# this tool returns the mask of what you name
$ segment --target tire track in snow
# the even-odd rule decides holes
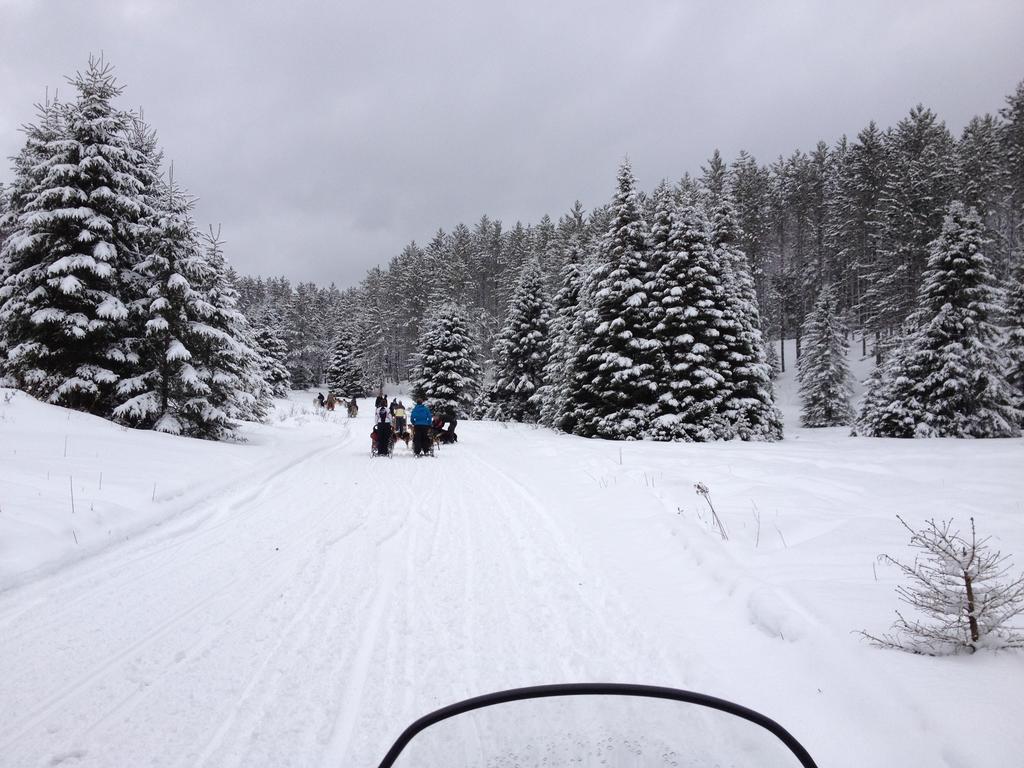
[[[238,520],[253,500],[265,497],[287,474],[319,455],[338,452],[351,442],[351,435],[346,432],[341,443],[326,448],[322,445],[292,458],[263,477],[263,467],[247,473],[243,479],[233,481],[220,491],[209,495],[126,541],[114,545],[87,559],[74,563],[64,570],[48,575],[35,582],[0,592],[0,602],[12,605],[12,609],[0,609],[0,618],[7,626],[3,636],[13,642],[22,640],[23,633],[9,629],[17,622],[24,622],[31,617],[30,611],[50,613],[54,582],[58,582],[64,608],[63,613],[50,621],[49,628],[54,629],[66,624],[68,615],[77,608],[97,599],[97,589],[117,589],[117,576],[139,563],[147,566],[147,571],[162,568],[177,569],[181,563],[173,558],[177,552],[196,539],[207,537],[221,525],[210,527],[206,523],[220,515],[231,512],[223,524]],[[38,633],[42,626],[34,622],[26,632]],[[215,505],[214,511],[203,514],[202,507],[207,504]],[[260,477],[264,478],[254,491],[248,486]],[[221,539],[210,542],[208,549],[224,544]],[[133,552],[125,560],[120,553]],[[154,558],[162,555],[166,557],[153,563]]]
[[[8,745],[45,720],[50,713],[87,689],[96,688],[112,668],[132,655],[140,653],[158,641],[194,614],[202,611],[210,604],[240,584],[245,575],[241,574],[223,581],[211,592],[208,587],[199,592],[199,599],[192,597],[185,608],[172,614],[170,618],[150,627],[146,634],[114,653],[93,662],[88,667],[89,671],[50,695],[7,733],[4,744]],[[106,589],[99,589],[99,605],[110,605],[109,596],[120,588],[136,592],[140,586],[138,580],[125,585],[122,580],[121,587],[105,584]],[[199,563],[205,556],[209,556],[210,547],[204,547],[199,553],[179,564],[179,570]],[[250,564],[258,568],[272,563],[278,557],[268,549],[268,553],[263,559]],[[246,608],[244,604],[220,616],[222,623]],[[39,627],[22,635],[27,636],[33,632],[39,637],[47,638],[48,634],[45,623],[41,633]],[[282,570],[276,583],[270,581],[270,586],[274,588],[289,575]],[[150,569],[143,574],[152,580],[155,576],[155,569]],[[251,602],[257,602],[259,596],[255,594]],[[269,485],[262,490],[268,490],[273,486]],[[62,616],[62,620],[66,622],[67,616]],[[208,643],[216,641],[214,636]],[[278,477],[285,477],[283,471]],[[162,577],[156,581],[166,581]]]

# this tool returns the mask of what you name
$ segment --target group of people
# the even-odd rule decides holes
[[[324,393],[318,393],[314,402],[317,407],[324,408],[328,411],[334,411],[339,399],[335,396],[333,392],[329,392],[325,399]],[[358,404],[354,395],[350,400],[346,402],[346,406],[349,417],[355,417],[358,412]]]
[[[411,435],[407,425],[407,413],[403,402],[394,398],[390,404],[382,393],[377,396],[375,403],[375,423],[371,437],[377,455],[388,455],[394,443],[401,439],[408,445],[411,439],[414,455],[418,456],[431,452],[434,439],[443,443],[456,442],[455,428],[456,420],[452,420],[446,430],[444,419],[434,415],[421,397],[416,399],[416,403],[408,414],[408,424],[411,428]]]

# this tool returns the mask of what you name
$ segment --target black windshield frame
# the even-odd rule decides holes
[[[415,736],[427,728],[449,718],[475,710],[504,703],[548,697],[598,695],[656,698],[682,702],[721,711],[757,724],[770,732],[780,739],[799,761],[802,768],[818,768],[809,753],[788,731],[776,722],[760,713],[729,701],[704,694],[669,687],[632,684],[595,683],[571,683],[524,687],[491,693],[464,700],[444,707],[421,717],[405,729],[379,764],[379,768],[391,768],[402,752]]]

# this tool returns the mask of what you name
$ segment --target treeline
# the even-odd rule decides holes
[[[103,58],[90,58],[86,70],[69,79],[75,100],[54,100],[40,106],[37,121],[24,127],[26,142],[13,161],[13,181],[0,191],[0,379],[46,401],[111,418],[133,426],[217,440],[231,435],[236,419],[263,419],[272,395],[283,394],[288,374],[267,355],[260,338],[237,307],[237,297],[216,232],[200,233],[192,218],[192,200],[165,169],[156,134],[139,113],[118,109],[113,102],[122,90]]]
[[[677,184],[681,194],[692,195],[703,189],[732,198],[739,250],[745,253],[766,338],[796,338],[798,355],[803,351],[805,322],[824,287],[835,288],[834,310],[847,330],[861,330],[861,353],[881,360],[888,340],[898,336],[915,307],[929,256],[929,245],[938,235],[950,203],[957,200],[979,212],[986,251],[996,280],[1006,281],[1021,258],[1024,215],[1024,82],[997,113],[973,118],[956,138],[933,111],[918,105],[894,127],[883,129],[872,122],[854,137],[796,152],[765,165],[744,151],[727,163],[716,150],[696,178],[685,175]],[[508,227],[485,215],[474,226],[458,225],[449,232],[440,230],[424,245],[412,242],[385,267],[372,269],[358,287],[344,291],[303,284],[293,287],[285,280],[242,278],[238,283],[245,312],[263,324],[275,326],[289,346],[289,370],[298,384],[323,380],[337,334],[343,330],[357,341],[356,353],[370,389],[387,380],[408,380],[415,363],[416,343],[425,323],[443,302],[463,307],[485,358],[489,359],[524,264],[538,262],[546,289],[557,291],[563,267],[595,253],[608,227],[608,205],[586,212],[578,202],[556,222],[546,215],[537,224]],[[655,205],[654,195],[640,193],[638,204],[650,221]],[[778,365],[783,369],[792,364],[778,344]]]
[[[285,278],[237,278],[242,310],[259,327],[273,327],[288,347],[287,364],[295,386],[307,386],[324,381],[336,341],[342,333],[354,342],[367,389],[378,389],[384,382],[408,380],[417,361],[417,339],[440,306],[449,302],[464,310],[485,357],[489,357],[494,339],[502,324],[508,304],[524,266],[534,260],[540,262],[548,289],[556,287],[562,266],[592,252],[606,225],[607,207],[586,213],[579,202],[555,224],[547,215],[535,227],[517,223],[507,230],[501,222],[484,215],[472,228],[460,223],[450,233],[439,229],[424,247],[412,241],[384,268],[372,268],[358,287],[343,290],[304,282],[293,285]]]

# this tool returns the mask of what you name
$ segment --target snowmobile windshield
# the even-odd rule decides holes
[[[720,699],[669,688],[627,685],[578,684],[535,687],[491,694],[455,704],[425,716],[407,729],[385,758],[379,768],[525,768],[535,766],[600,766],[604,768],[643,768],[659,766],[682,768],[815,768],[811,757],[789,732],[764,715]]]

